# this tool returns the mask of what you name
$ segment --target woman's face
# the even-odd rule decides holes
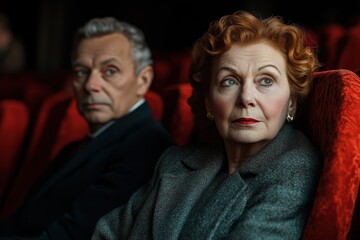
[[[290,104],[290,89],[286,71],[286,63],[284,58],[279,51],[269,44],[263,42],[261,43],[243,45],[236,43],[226,52],[216,58],[213,64],[209,96],[206,97],[206,102],[207,110],[213,114],[215,123],[220,134],[224,139],[226,143],[239,144],[243,144],[262,147],[269,141],[275,137],[283,125],[287,115]]]

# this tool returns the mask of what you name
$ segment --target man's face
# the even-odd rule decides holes
[[[131,52],[131,46],[126,37],[118,33],[85,39],[80,42],[74,56],[74,61],[73,68],[74,74],[73,85],[80,113],[87,121],[90,125],[92,131],[95,131],[108,122],[121,117],[127,114],[129,110],[141,97],[138,93],[139,83],[138,78],[135,73]]]

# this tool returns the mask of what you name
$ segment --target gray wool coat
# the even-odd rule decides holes
[[[226,176],[226,156],[223,146],[189,147],[172,147],[166,150],[160,158],[152,179],[140,189],[134,193],[126,205],[117,208],[100,219],[93,236],[93,240],[104,239],[167,239],[252,239],[300,239],[311,207],[321,168],[321,162],[317,152],[307,139],[304,134],[294,129],[289,124],[285,124],[276,137],[254,156],[246,162],[232,175]]]

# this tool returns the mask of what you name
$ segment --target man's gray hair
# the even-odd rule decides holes
[[[136,75],[145,67],[153,64],[152,56],[151,55],[151,51],[146,41],[144,33],[138,28],[126,22],[120,21],[113,17],[105,17],[103,18],[94,18],[90,20],[82,27],[78,29],[75,35],[73,47],[73,55],[77,48],[80,41],[87,38],[102,36],[114,33],[119,33],[125,36],[129,41],[132,48],[132,54],[134,65]]]

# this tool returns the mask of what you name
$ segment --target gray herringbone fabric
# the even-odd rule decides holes
[[[160,159],[152,180],[136,192],[125,206],[120,207],[106,215],[98,223],[92,239],[167,239],[252,239],[300,239],[310,210],[321,168],[321,162],[316,151],[303,134],[286,123],[277,136],[252,158],[245,163],[239,170],[230,176],[226,176],[226,156],[222,146],[186,147],[172,147],[165,152]]]

